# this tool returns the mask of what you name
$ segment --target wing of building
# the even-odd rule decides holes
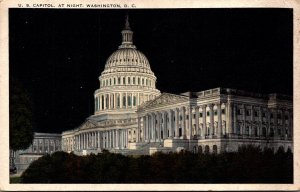
[[[187,150],[201,152],[211,152],[236,151],[238,147],[244,144],[258,145],[262,148],[268,147],[276,150],[280,147],[293,150],[293,105],[291,97],[277,94],[271,94],[267,95],[226,88],[218,88],[197,92],[189,92],[180,94],[162,93],[156,89],[156,78],[150,67],[150,63],[144,54],[137,49],[133,42],[133,33],[129,25],[128,19],[126,19],[125,27],[122,31],[122,43],[114,53],[107,59],[104,70],[99,77],[100,87],[94,92],[95,108],[94,115],[90,116],[79,127],[62,133],[62,150],[82,155],[101,152],[104,148],[116,153],[131,154],[151,154],[157,151],[172,151]]]

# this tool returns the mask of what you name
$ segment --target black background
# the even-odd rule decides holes
[[[275,92],[292,95],[293,91],[293,9],[253,9],[142,9],[132,10],[116,9],[112,10],[96,9],[89,10],[67,9],[9,9],[9,64],[10,76],[17,78],[29,93],[32,100],[36,125],[35,130],[42,132],[58,132],[74,128],[82,123],[84,119],[93,113],[93,93],[99,86],[98,78],[104,67],[106,59],[117,49],[121,42],[121,31],[124,25],[126,12],[128,13],[131,27],[134,32],[134,44],[146,55],[157,78],[157,88],[162,92],[178,93],[189,91],[199,91],[219,87],[225,87],[241,89],[255,92],[270,93]]]

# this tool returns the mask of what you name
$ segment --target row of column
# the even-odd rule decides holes
[[[80,133],[75,135],[71,144],[67,144],[67,149],[65,149],[69,151],[78,150],[76,151],[87,149],[113,149],[111,148],[119,149],[123,149],[128,147],[128,133],[127,129],[115,129],[111,130],[101,131],[86,132]],[[72,139],[70,138],[65,138],[68,139]]]
[[[95,111],[111,109],[126,108],[130,107],[137,106],[146,101],[150,100],[154,98],[154,95],[145,94],[139,93],[111,93],[107,94],[102,94],[95,97]],[[130,101],[128,99],[129,97]]]
[[[232,104],[233,112],[233,134],[247,135],[264,136],[282,136],[282,134],[287,132],[288,130],[288,135],[292,136],[292,121],[291,112],[287,110],[282,113],[287,115],[287,120],[283,117],[282,116],[283,121],[288,121],[287,122],[287,124],[284,122],[283,125],[278,125],[277,112],[278,111],[276,108],[263,111],[262,107],[260,105],[257,110],[258,114],[258,118],[257,116],[258,121],[255,122],[254,117],[254,107],[250,106],[251,115],[250,116],[250,122],[252,123],[247,123],[246,116],[246,109],[245,105],[242,105],[242,108],[238,108],[236,104]],[[241,118],[239,120],[237,117],[237,110],[242,110]],[[265,117],[266,119],[267,120],[263,121],[263,113],[265,113]],[[273,118],[271,118],[271,114],[273,114]],[[279,129],[281,133],[280,135],[279,134]],[[249,129],[248,131],[245,129]]]
[[[101,84],[100,82],[101,87],[103,87],[115,85],[138,85],[145,86],[154,87],[154,81],[150,79],[145,78],[133,77],[128,77],[131,79],[129,79],[125,77],[120,77],[120,79],[116,78],[105,79],[101,80]],[[125,79],[125,84],[124,82]]]
[[[225,123],[223,126],[222,123],[221,104],[217,104],[217,117],[215,117],[213,108],[214,104],[209,105],[202,105],[202,127],[199,127],[199,106],[193,107],[183,107],[179,108],[171,109],[161,112],[155,112],[147,114],[142,117],[139,117],[138,129],[141,129],[142,126],[144,130],[143,135],[144,141],[160,142],[164,139],[169,138],[184,138],[191,139],[195,137],[219,136],[227,132]],[[207,120],[206,111],[207,106],[209,107],[210,121],[207,125]],[[215,125],[215,119],[218,122]],[[143,118],[142,124],[140,123]],[[192,116],[195,115],[195,118]],[[221,129],[224,128],[224,131]]]
[[[47,139],[36,139],[36,144],[33,144],[32,147],[32,152],[39,152],[43,153],[47,152],[48,153],[52,151],[52,152],[56,151],[56,148],[59,147],[59,142],[59,140]],[[56,144],[56,140],[58,143],[58,144]],[[33,149],[36,147],[36,150]],[[42,147],[41,151],[40,148],[40,147]],[[47,141],[47,145],[46,143],[45,141]],[[41,143],[39,142],[42,141]],[[50,150],[51,149],[53,150]]]

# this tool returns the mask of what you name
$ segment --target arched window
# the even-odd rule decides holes
[[[126,83],[126,80],[124,76],[123,78],[123,85],[127,84]]]
[[[111,79],[109,79],[109,85],[113,84],[112,83]]]
[[[198,146],[198,154],[202,154],[203,152],[202,146]]]
[[[146,85],[148,85],[148,79],[146,79]]]
[[[121,83],[121,79],[122,78],[118,77],[118,85],[122,84]]]
[[[130,81],[130,77],[128,77],[128,84],[132,83]]]
[[[144,85],[144,79],[142,79],[142,85]]]
[[[213,153],[216,154],[217,154],[217,145],[213,145]]]
[[[133,106],[136,106],[136,96],[133,96]]]
[[[108,80],[106,80],[106,86],[108,86]]]
[[[140,85],[140,77],[138,77],[138,85]]]
[[[204,152],[205,154],[209,154],[209,146],[207,144],[205,147],[205,151]]]
[[[114,86],[116,83],[116,78],[114,78]]]
[[[135,77],[133,77],[133,83],[135,86]]]

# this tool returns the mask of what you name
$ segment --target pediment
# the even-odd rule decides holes
[[[89,120],[87,120],[81,125],[80,129],[87,129],[96,127],[98,125],[96,123],[88,119]]]
[[[152,108],[163,106],[164,106],[181,103],[189,101],[189,97],[187,96],[173,94],[167,93],[162,93],[159,97],[155,98],[155,99],[148,102],[147,102],[139,107],[139,110],[147,109]]]

